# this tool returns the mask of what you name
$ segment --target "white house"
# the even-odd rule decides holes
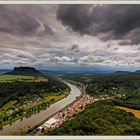
[[[49,120],[44,123],[44,126],[48,128],[54,127],[58,121],[58,120],[54,118],[50,118]]]

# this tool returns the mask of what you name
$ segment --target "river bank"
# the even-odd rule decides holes
[[[2,130],[0,131],[0,135],[14,135],[18,132],[22,131],[26,131],[31,128],[38,124],[47,118],[56,113],[60,110],[61,110],[67,106],[67,105],[71,104],[74,100],[81,95],[81,91],[75,86],[69,83],[65,83],[70,87],[71,90],[69,95],[65,98],[59,101],[54,104],[53,104],[45,110],[38,112],[40,113],[35,114],[28,118],[23,118],[23,120],[18,120],[14,123],[12,125],[8,125],[4,126]]]

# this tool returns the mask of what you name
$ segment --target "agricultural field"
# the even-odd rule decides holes
[[[14,105],[18,102],[16,100],[12,100],[10,101],[3,106],[0,110],[1,111],[9,111],[7,110],[11,109],[15,107]]]
[[[48,102],[56,102],[64,98],[68,95],[68,92],[63,92],[58,95],[54,94],[56,93],[51,93],[49,96],[48,93],[44,93],[43,96],[47,103]]]
[[[17,81],[32,82],[48,82],[48,78],[43,76],[30,76],[20,75],[16,75],[2,74],[4,75],[0,75],[0,82],[12,82]]]
[[[33,80],[34,78],[34,76],[28,76],[20,75],[16,75],[2,74],[4,75],[0,75],[0,82],[14,81],[19,80]]]
[[[125,112],[130,112],[134,114],[135,117],[140,119],[140,110],[131,109],[126,107],[118,106],[115,107],[117,108],[127,111]]]
[[[48,78],[47,77],[40,76],[38,77],[37,77],[31,81],[35,82],[48,82]]]

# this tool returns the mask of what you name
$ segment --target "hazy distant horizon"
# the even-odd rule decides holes
[[[140,68],[122,68],[108,67],[103,67],[105,68],[101,67],[53,67],[43,68],[33,67],[37,69],[37,70],[46,71],[65,71],[80,72],[110,72],[121,71],[125,71],[136,72],[134,71],[140,70]],[[0,70],[12,70],[15,68],[13,67],[9,67],[5,68],[0,68]],[[28,66],[26,67],[30,67],[32,66]],[[21,67],[23,66],[18,66]]]

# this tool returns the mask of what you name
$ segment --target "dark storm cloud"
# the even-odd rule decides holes
[[[139,32],[140,22],[140,5],[105,5],[99,6],[101,5],[96,6],[92,5],[60,5],[57,11],[57,17],[60,21],[61,19],[62,24],[67,26],[71,28],[72,30],[77,32],[81,34],[98,35],[100,34],[98,33],[106,34],[102,38],[103,40],[118,39],[126,40],[128,39],[130,40],[130,44],[139,44],[140,42]]]
[[[0,9],[0,21],[1,19],[0,26],[0,31],[3,32],[8,33],[21,35],[22,33],[22,35],[31,34],[35,32],[35,30],[41,25],[36,21],[37,20],[27,15],[26,13],[13,11],[8,9],[7,7],[3,6],[1,6]]]
[[[40,34],[44,35],[53,34],[53,30],[46,24],[44,24],[44,30],[40,33],[38,33],[38,29],[42,26],[41,25],[38,19],[35,18],[35,17],[28,14],[28,11],[23,10],[19,9],[11,9],[7,6],[2,6],[1,4],[0,9],[0,32],[9,33],[9,34],[22,35],[36,35]]]
[[[88,5],[84,6],[80,5],[60,5],[57,11],[57,18],[61,20],[62,22],[62,24],[70,26],[75,31],[77,31],[82,34],[87,32],[87,28],[90,28],[91,23],[92,25],[91,17],[89,13],[90,4],[88,7]]]
[[[49,5],[0,5],[0,68],[12,66],[34,66],[43,69],[50,67],[54,68],[58,67],[63,66],[63,68],[69,67],[88,66],[88,67],[97,65],[102,66],[129,66],[140,67],[139,59],[140,57],[140,47],[139,43],[140,35],[140,30],[138,22],[139,18],[139,9],[135,6],[133,6],[137,9],[132,10],[131,6],[107,5],[98,6],[94,5]],[[107,42],[99,39],[109,40]],[[128,22],[131,18],[133,22]],[[139,45],[131,46],[135,43]],[[123,47],[117,43],[124,45]],[[129,29],[127,26],[128,23]],[[133,11],[137,10],[137,12]]]

